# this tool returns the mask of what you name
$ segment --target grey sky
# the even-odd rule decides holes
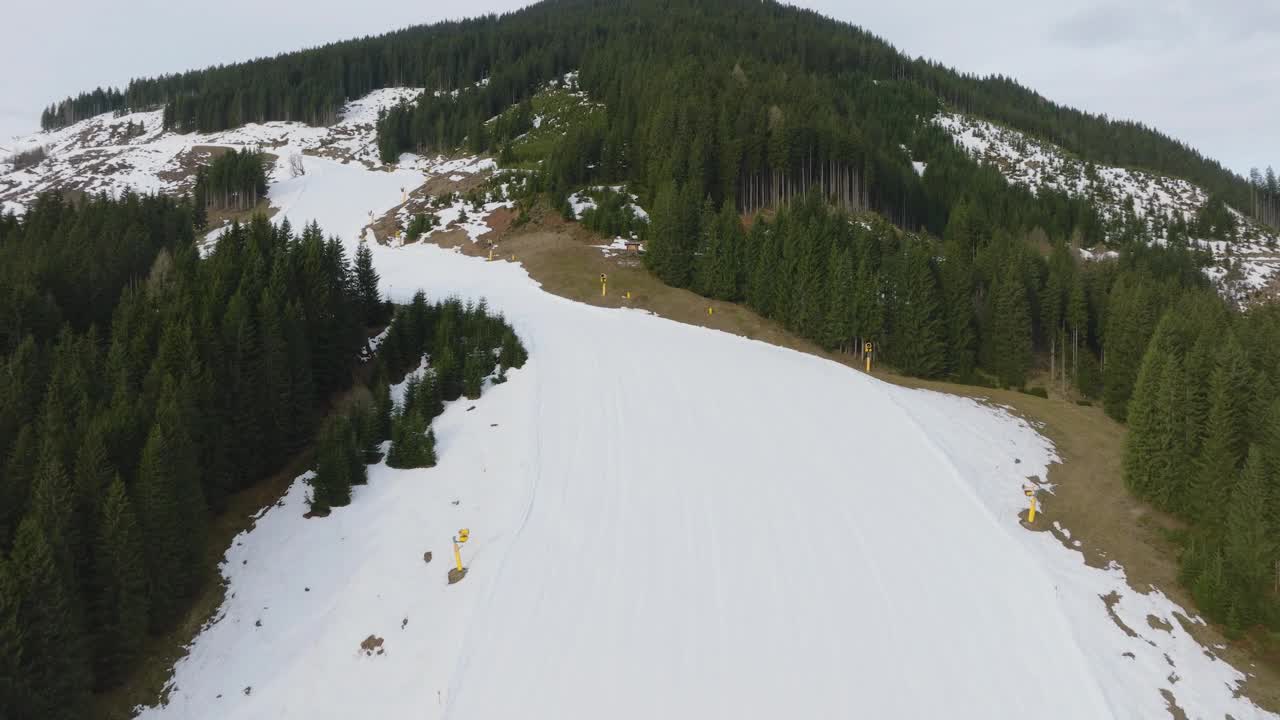
[[[1273,0],[1085,0],[1071,4],[1041,0],[917,0],[913,2],[801,0],[795,3],[865,27],[911,55],[923,55],[971,73],[1005,73],[1057,101],[1094,112],[1143,121],[1185,141],[1243,174],[1254,165],[1280,164],[1280,3]],[[0,11],[6,37],[0,44],[0,147],[12,135],[36,129],[40,109],[51,100],[99,85],[123,85],[132,77],[228,62],[452,17],[502,11],[523,5],[517,0],[471,0],[464,4],[394,0],[228,0],[212,5],[181,0],[70,0],[62,3],[14,1]]]

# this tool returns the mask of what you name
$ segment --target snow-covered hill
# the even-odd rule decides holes
[[[377,154],[375,125],[380,111],[423,92],[414,88],[387,88],[346,104],[339,122],[329,127],[314,127],[295,122],[254,123],[223,132],[180,134],[162,131],[162,110],[120,115],[103,114],[53,132],[39,133],[16,140],[15,154],[43,147],[48,157],[31,168],[15,171],[11,163],[0,162],[0,210],[20,212],[38,193],[50,189],[78,190],[116,195],[127,188],[140,192],[182,192],[192,188],[199,149],[209,147],[258,148],[277,156],[270,178],[278,181],[290,176],[289,159],[294,155],[325,157],[373,169],[384,169]],[[477,172],[471,161],[450,162],[444,158],[420,158],[408,155],[398,164],[401,168],[426,172],[449,170],[454,173]]]
[[[1076,197],[1088,197],[1095,203],[1109,232],[1115,232],[1126,221],[1131,203],[1133,216],[1147,225],[1159,242],[1164,238],[1159,225],[1174,217],[1190,224],[1209,199],[1205,190],[1187,181],[1131,169],[1101,166],[1084,162],[1059,147],[1020,132],[970,116],[942,112],[933,121],[948,132],[956,142],[978,160],[996,167],[1012,182],[1036,192],[1045,187]],[[1265,288],[1280,271],[1280,250],[1276,249],[1280,234],[1231,209],[1239,227],[1239,237],[1229,244],[1217,238],[1198,238],[1197,243],[1214,252],[1215,262],[1209,273],[1211,277],[1222,282],[1229,293],[1242,298]]]
[[[543,292],[518,264],[485,261],[424,244],[373,247],[385,292],[401,301],[421,287],[433,296],[484,297],[514,325],[530,349],[530,362],[475,402],[454,402],[436,422],[440,466],[407,472],[376,465],[350,505],[323,519],[305,519],[303,477],[228,549],[222,568],[228,583],[225,603],[176,667],[166,705],[141,709],[144,719],[417,718],[483,719],[872,717],[877,718],[1140,718],[1164,716],[1173,702],[1191,717],[1270,718],[1236,693],[1245,677],[1195,641],[1181,625],[1187,614],[1158,592],[1130,589],[1121,568],[1095,569],[1051,534],[1028,532],[1017,522],[1027,476],[1044,478],[1054,450],[1034,428],[997,407],[936,393],[897,388],[827,360],[638,312],[586,306]],[[196,139],[151,132],[126,142],[110,139],[117,119],[97,118],[51,149],[51,164],[10,187],[8,199],[28,197],[50,172],[98,149],[130,167],[138,187],[165,188],[167,162],[193,144],[260,145],[286,153],[308,149],[305,175],[273,174],[269,201],[296,226],[314,219],[353,248],[412,188],[479,164],[409,157],[394,171],[376,165],[371,134],[353,131],[341,151],[324,151],[333,130],[275,123]],[[466,579],[447,586],[451,535],[469,527]],[[104,160],[88,160],[71,180],[116,187]]]

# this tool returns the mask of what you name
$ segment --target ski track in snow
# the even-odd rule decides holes
[[[1095,570],[1048,533],[1026,532],[1017,522],[1027,476],[1045,477],[1054,449],[1034,428],[1004,410],[963,398],[893,386],[823,359],[640,312],[586,306],[543,292],[519,265],[418,245],[373,248],[385,292],[403,302],[421,287],[432,297],[484,298],[513,324],[529,348],[530,362],[476,401],[453,402],[435,422],[440,465],[406,472],[375,465],[349,505],[323,519],[305,520],[305,474],[228,549],[221,569],[228,583],[226,602],[177,665],[166,705],[140,709],[146,720],[391,717],[505,720],[512,718],[772,718],[783,717],[1114,718],[1165,717],[1165,688],[1190,717],[1273,718],[1232,693],[1245,677],[1192,640],[1174,615],[1185,612],[1158,592],[1137,593],[1118,566]],[[436,171],[428,163],[388,172],[367,167],[308,156],[305,177],[274,177],[269,200],[297,227],[314,219],[353,250],[369,218],[397,205],[402,188]],[[449,587],[450,536],[469,527],[466,580]],[[359,645],[370,634],[383,639],[383,654],[365,655]],[[1110,616],[1102,597],[1115,592],[1115,619]],[[1149,627],[1148,614],[1169,623],[1168,631]]]

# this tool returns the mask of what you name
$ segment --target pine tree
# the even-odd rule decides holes
[[[1221,351],[1211,382],[1211,400],[1203,448],[1194,482],[1191,511],[1205,523],[1211,527],[1221,521],[1221,509],[1225,503],[1237,473],[1244,461],[1248,446],[1248,425],[1252,395],[1253,378],[1242,348],[1233,336],[1229,336]]]
[[[9,718],[34,717],[26,706],[28,692],[25,678],[22,671],[26,658],[24,654],[24,631],[20,621],[21,589],[13,568],[0,552],[0,717]]]
[[[379,443],[391,438],[391,421],[394,405],[389,386],[384,377],[379,377],[374,384],[374,394],[373,411],[375,422],[373,436],[373,440]]]
[[[666,283],[679,287],[685,271],[676,267],[678,235],[680,231],[680,212],[677,200],[677,188],[669,182],[658,189],[646,238],[644,258],[645,264]]]
[[[822,341],[826,348],[844,351],[849,349],[854,333],[854,299],[857,291],[851,251],[833,245],[832,257],[828,267],[830,275],[827,285],[830,294],[827,305]]]
[[[94,529],[98,527],[101,506],[107,490],[115,474],[108,457],[101,425],[95,423],[86,435],[80,447],[76,463],[74,492],[75,500],[72,524],[81,529],[78,546],[72,549],[76,562],[76,571],[87,592],[92,577],[91,558],[91,543]]]
[[[0,477],[0,548],[7,547],[28,504],[31,485],[35,474],[36,462],[39,456],[34,429],[25,425],[19,432],[18,436],[11,449],[3,473]]]
[[[134,491],[150,590],[151,627],[154,632],[166,629],[178,616],[185,600],[198,585],[204,560],[206,510],[194,450],[184,424],[177,399],[178,389],[172,382],[166,382],[164,396],[157,409],[155,422],[143,450]]]
[[[481,396],[483,382],[485,374],[484,360],[481,350],[476,349],[468,353],[463,367],[463,393],[468,399],[475,400]]]
[[[941,277],[945,315],[947,343],[947,370],[953,377],[966,378],[973,374],[975,361],[974,352],[975,334],[973,328],[973,272],[969,249],[958,240],[949,240],[944,250],[945,259],[941,269]],[[953,212],[953,222],[957,222],[956,217]],[[952,228],[949,222],[948,231]]]
[[[270,291],[264,291],[260,301],[258,314],[261,319],[261,355],[259,367],[261,386],[259,390],[264,416],[261,420],[261,446],[264,458],[278,460],[284,456],[290,431],[292,396],[288,341],[280,311],[281,300]],[[264,470],[269,471],[279,466],[278,462],[264,463]]]
[[[929,254],[914,243],[907,243],[900,259],[900,275],[896,290],[897,298],[893,307],[890,359],[905,374],[921,377],[935,377],[945,369],[945,344],[944,329],[938,304],[936,283],[930,266]]]
[[[435,449],[435,437],[423,417],[419,408],[414,408],[406,412],[398,413],[393,422],[393,434],[392,445],[386,462],[389,467],[404,469],[432,467],[436,464]]]
[[[1227,503],[1224,548],[1224,564],[1231,588],[1231,608],[1236,629],[1261,620],[1261,606],[1266,596],[1272,571],[1271,560],[1274,555],[1274,544],[1270,538],[1270,530],[1267,520],[1267,469],[1263,453],[1256,445],[1248,451],[1248,458]]]
[[[66,575],[75,584],[77,600],[80,579],[76,574],[76,552],[81,546],[82,527],[74,523],[75,488],[72,481],[62,465],[60,453],[47,443],[42,452],[32,487],[32,513],[38,517],[52,552]],[[75,605],[79,612],[79,603]]]
[[[147,581],[139,528],[122,481],[117,477],[107,490],[95,549],[96,599],[94,616],[97,636],[95,657],[99,687],[111,687],[122,681],[127,668],[131,667],[141,650],[148,624]]]
[[[305,324],[300,306],[297,301],[290,301],[285,314],[285,330],[287,342],[288,366],[291,372],[289,391],[290,405],[285,411],[290,432],[286,439],[288,448],[293,451],[301,449],[313,434],[316,421],[316,391],[312,370],[311,351],[307,340]]]
[[[361,241],[357,249],[355,267],[356,297],[361,307],[362,318],[364,325],[373,326],[380,324],[384,319],[384,307],[379,289],[380,278],[373,265],[372,254],[367,242]]]
[[[1075,383],[1079,370],[1079,354],[1082,346],[1087,344],[1089,332],[1089,314],[1084,282],[1081,277],[1082,273],[1076,272],[1073,276],[1067,307],[1067,324],[1070,332],[1072,353],[1071,358],[1071,377]]]
[[[1031,360],[1031,321],[1026,289],[1016,265],[1010,264],[993,291],[992,343],[997,375],[1003,385],[1020,388],[1024,383]]]
[[[319,514],[327,514],[332,508],[349,505],[351,498],[353,455],[352,434],[345,416],[335,415],[322,426],[317,443],[317,457],[315,473],[310,482],[312,486],[311,511]]]
[[[50,720],[78,720],[87,714],[92,679],[81,616],[76,606],[76,587],[59,561],[37,514],[30,514],[19,525],[12,556],[12,566],[21,598],[18,611],[18,621],[23,630],[24,668],[22,676],[28,691],[30,717],[46,718]]]

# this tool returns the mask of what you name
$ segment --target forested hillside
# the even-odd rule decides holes
[[[427,109],[417,114],[406,137],[412,143],[457,142],[484,121],[532,94],[540,83],[579,68],[584,88],[611,108],[613,148],[655,132],[690,125],[681,141],[656,157],[644,144],[630,144],[631,163],[660,166],[678,150],[693,154],[707,176],[701,179],[718,203],[728,193],[766,192],[771,180],[779,194],[809,183],[820,168],[835,178],[852,173],[873,193],[872,202],[914,225],[928,220],[936,232],[945,209],[923,193],[899,148],[942,102],[1033,133],[1100,164],[1133,166],[1187,178],[1245,211],[1253,208],[1251,183],[1188,147],[1140,124],[1116,121],[1062,107],[1005,77],[975,78],[924,60],[911,60],[866,30],[770,2],[752,2],[551,0],[508,15],[418,27],[261,60],[133,81],[122,93],[100,90],[53,105],[44,115],[44,127],[59,127],[92,111],[165,105],[167,125],[183,130],[216,130],[252,121],[297,120],[319,124],[335,122],[342,103],[380,87],[404,85],[450,90],[489,80],[467,102],[442,116]],[[635,178],[655,179],[640,166]]]
[[[376,289],[360,281],[372,268],[352,269],[339,243],[312,226],[296,237],[287,225],[274,227],[263,220],[231,228],[209,258],[201,260],[193,244],[195,211],[187,201],[129,195],[118,200],[92,199],[79,206],[47,194],[22,218],[0,220],[0,281],[5,315],[0,331],[0,453],[5,459],[0,499],[0,663],[14,663],[0,672],[0,707],[6,717],[84,718],[91,690],[111,687],[127,676],[147,634],[172,628],[206,574],[205,525],[231,495],[274,471],[309,441],[329,394],[351,384],[351,368],[365,343],[365,323],[384,314]]]

